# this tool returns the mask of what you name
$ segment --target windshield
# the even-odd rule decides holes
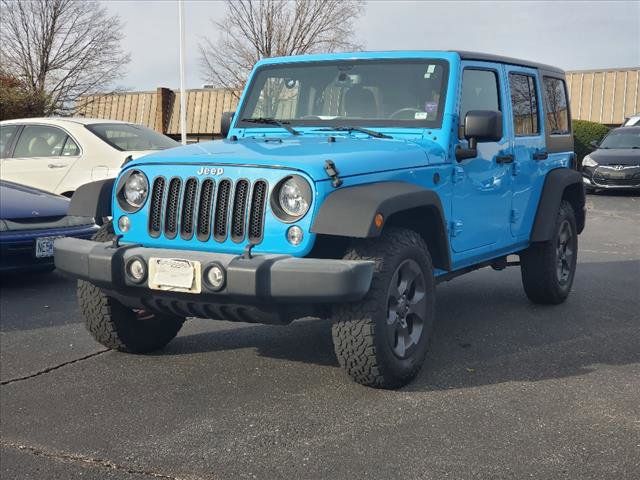
[[[602,142],[599,148],[610,149],[625,149],[640,148],[640,130],[634,129],[632,130],[615,130],[609,133]]]
[[[328,127],[335,126],[386,126],[428,128],[436,128],[441,124],[448,70],[447,62],[440,60],[425,60],[343,61],[287,64],[263,67],[256,72],[240,114],[239,127],[266,127],[270,125],[244,121],[246,119],[273,119],[294,125]]]
[[[86,128],[107,143],[118,150],[125,151],[162,150],[179,146],[179,143],[166,136],[145,127],[138,125],[113,123],[87,124]]]

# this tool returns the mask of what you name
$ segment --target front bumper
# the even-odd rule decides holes
[[[373,274],[374,262],[341,260],[298,258],[285,255],[255,255],[250,258],[228,254],[193,251],[150,248],[134,245],[114,246],[110,243],[64,238],[55,241],[55,264],[57,269],[71,276],[89,281],[106,290],[131,298],[156,298],[201,303],[228,304],[258,304],[283,303],[303,304],[336,303],[359,300],[368,292]],[[204,273],[208,264],[216,262],[224,267],[226,274],[225,286],[217,293],[202,279],[202,291],[198,294],[171,292],[149,289],[147,278],[140,283],[135,282],[125,273],[125,264],[134,256],[144,259],[147,264],[150,258],[176,258],[200,262]]]
[[[640,167],[626,167],[621,171],[614,171],[608,168],[595,167],[584,167],[582,171],[584,187],[594,189],[640,189]]]

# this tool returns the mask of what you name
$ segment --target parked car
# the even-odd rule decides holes
[[[640,113],[636,113],[638,114],[633,115],[626,119],[622,126],[640,126]]]
[[[98,229],[92,217],[66,215],[70,202],[67,198],[0,179],[0,271],[39,270],[54,270],[53,249],[54,239],[62,237],[91,238]]]
[[[0,178],[70,197],[80,185],[98,180],[115,177],[127,157],[137,158],[150,152],[179,146],[177,142],[159,133],[142,126],[124,122],[79,118],[34,118],[0,122]]]
[[[585,188],[589,191],[601,189],[640,189],[640,126],[633,126],[629,127],[621,127],[611,130],[599,144],[591,144],[596,149],[582,159],[582,172]]]
[[[81,186],[72,200],[73,211],[112,218],[92,240],[57,239],[55,261],[59,269],[79,279],[78,298],[89,332],[106,347],[128,352],[147,352],[163,347],[178,333],[186,316],[239,321],[284,324],[305,316],[331,317],[334,348],[340,364],[356,382],[375,387],[396,388],[413,379],[424,361],[435,314],[435,285],[479,268],[519,266],[525,293],[536,304],[560,304],[569,296],[576,270],[578,237],[585,225],[585,198],[581,174],[576,169],[564,71],[523,60],[469,52],[416,51],[408,52],[365,52],[264,59],[254,67],[235,114],[223,117],[226,139],[152,154],[127,164],[117,178]]]

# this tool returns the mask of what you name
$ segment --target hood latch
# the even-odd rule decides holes
[[[325,163],[324,169],[328,176],[332,179],[332,187],[337,188],[341,186],[343,182],[339,177],[339,172],[336,167],[334,162],[331,160],[326,160]]]

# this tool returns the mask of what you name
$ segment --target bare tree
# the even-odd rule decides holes
[[[103,89],[120,77],[130,57],[122,51],[120,44],[122,37],[122,24],[118,16],[110,16],[105,8],[95,1],[59,0],[26,0],[20,1],[0,0],[1,15],[0,22],[0,74],[15,78],[32,97],[41,99],[40,114],[45,115],[67,113],[80,96]]]
[[[363,12],[364,2],[360,0],[226,0],[227,13],[222,21],[212,21],[214,28],[221,33],[216,41],[206,38],[200,46],[203,78],[220,86],[237,90],[243,86],[252,67],[260,59],[269,57],[352,50],[357,50],[362,47],[354,41],[354,23]]]

